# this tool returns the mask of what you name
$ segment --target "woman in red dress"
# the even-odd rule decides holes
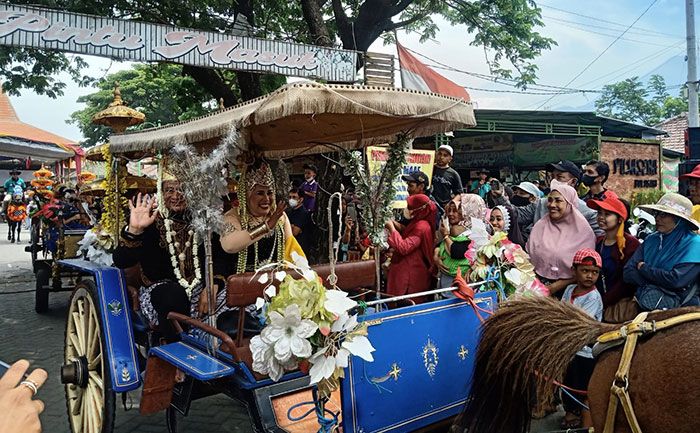
[[[433,264],[434,232],[434,227],[436,220],[436,206],[426,195],[416,194],[408,197],[407,201],[410,221],[402,232],[398,232],[390,220],[386,225],[388,233],[388,244],[394,250],[388,272],[387,293],[391,295],[401,295],[425,291],[431,288],[433,278],[431,272]],[[428,301],[427,297],[412,298],[417,303]]]

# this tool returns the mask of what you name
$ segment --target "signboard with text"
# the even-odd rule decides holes
[[[138,62],[168,62],[213,68],[223,68],[321,79],[337,82],[354,82],[356,74],[357,52],[283,41],[267,40],[245,36],[245,26],[239,25],[234,34],[201,31],[170,26],[73,13],[59,10],[0,3],[0,45],[50,49]]]
[[[554,138],[535,141],[523,142],[517,142],[514,146],[514,165],[517,167],[541,167],[548,163],[564,160],[568,160],[576,162],[584,162],[591,159],[598,146],[597,137],[568,137],[566,138]]]
[[[432,175],[435,158],[435,151],[427,150],[409,150],[406,156],[406,160],[401,174],[409,174],[415,171],[419,170],[425,173],[428,177],[428,179],[432,179]],[[388,156],[387,148],[383,147],[369,146],[366,150],[369,172],[371,176],[380,176],[381,170],[386,163]],[[401,209],[407,206],[406,200],[408,196],[406,183],[399,177],[393,180],[393,184],[396,190],[396,195],[393,204],[393,209]]]

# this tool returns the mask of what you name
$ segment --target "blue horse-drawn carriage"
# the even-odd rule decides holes
[[[149,330],[137,313],[130,281],[134,277],[117,268],[101,267],[81,259],[61,260],[61,265],[83,275],[71,298],[66,328],[65,361],[62,371],[72,432],[111,433],[114,425],[116,394],[143,388],[140,408],[142,412],[166,411],[169,431],[177,431],[177,413],[187,414],[191,401],[221,392],[245,403],[257,432],[286,432],[328,431],[334,424],[346,432],[394,432],[413,431],[445,421],[456,415],[467,398],[480,321],[471,304],[456,298],[386,309],[380,303],[359,315],[358,321],[367,324],[368,337],[375,349],[373,363],[351,356],[340,385],[331,395],[324,413],[301,417],[306,410],[298,404],[312,401],[315,387],[309,385],[309,376],[299,371],[288,372],[277,382],[253,370],[250,340],[255,332],[247,328],[243,315],[227,329],[214,328],[207,323],[172,312],[168,318],[181,329],[187,329],[176,343],[150,345]],[[270,95],[224,111],[173,126],[111,137],[112,154],[129,154],[130,159],[160,151],[176,143],[191,145],[203,152],[212,147],[233,124],[251,147],[274,159],[328,150],[330,146],[348,149],[387,141],[399,133],[424,136],[475,124],[470,104],[450,98],[410,91],[303,83],[290,85]],[[374,260],[337,264],[331,272],[328,265],[314,269],[323,280],[331,273],[337,277],[335,287],[359,295],[375,294],[377,264]],[[249,275],[243,274],[227,278],[227,305],[242,310],[263,295],[264,287]],[[488,292],[476,295],[475,301],[482,309],[495,309],[496,295]],[[218,344],[213,350],[210,335]]]

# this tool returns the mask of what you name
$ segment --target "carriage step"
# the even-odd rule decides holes
[[[235,371],[234,367],[224,363],[204,352],[183,342],[177,342],[151,348],[149,354],[162,359],[170,363],[189,375],[201,381],[207,381],[233,375]]]

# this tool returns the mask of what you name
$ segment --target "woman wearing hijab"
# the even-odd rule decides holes
[[[637,286],[635,298],[643,311],[673,308],[690,305],[700,305],[700,301],[698,297],[697,282],[700,275],[700,236],[695,232],[700,229],[700,223],[691,218],[692,202],[687,198],[677,193],[667,193],[654,205],[638,206],[643,210],[654,214],[656,221],[656,232],[648,236],[627,263],[624,269],[624,280]]]
[[[391,295],[401,295],[422,292],[430,289],[432,280],[431,271],[433,264],[434,227],[437,211],[436,206],[424,193],[408,196],[408,217],[410,221],[401,233],[396,230],[392,221],[387,222],[386,227],[388,234],[388,244],[394,250],[388,272],[387,287],[387,293]],[[413,298],[416,303],[426,302],[427,296],[418,298]]]
[[[473,217],[484,221],[487,210],[484,200],[477,194],[458,194],[447,204],[445,209],[448,225],[442,224],[439,231],[442,239],[434,252],[434,260],[439,272],[439,279],[438,284],[439,288],[451,287],[459,267],[464,273],[469,267],[469,260],[464,257],[470,242],[469,236]],[[452,293],[444,294],[449,297]]]
[[[597,282],[597,287],[602,296],[603,304],[605,308],[615,305],[624,298],[631,298],[634,294],[634,286],[623,281],[623,269],[640,244],[636,238],[625,232],[625,222],[628,216],[627,206],[611,191],[606,191],[603,198],[587,200],[588,207],[598,211],[597,221],[600,228],[606,233],[596,239],[596,250],[602,258],[602,266],[600,276]]]
[[[525,246],[525,241],[520,229],[518,222],[517,212],[513,205],[508,204],[506,205],[496,205],[491,211],[489,221],[495,232],[496,231],[506,232],[509,240],[514,243],[519,245],[524,248]]]
[[[534,225],[526,246],[536,273],[542,282],[547,285],[551,293],[556,293],[573,283],[572,263],[576,252],[582,248],[595,248],[595,235],[588,222],[578,209],[578,196],[576,190],[567,184],[552,179],[547,202],[548,213]]]

